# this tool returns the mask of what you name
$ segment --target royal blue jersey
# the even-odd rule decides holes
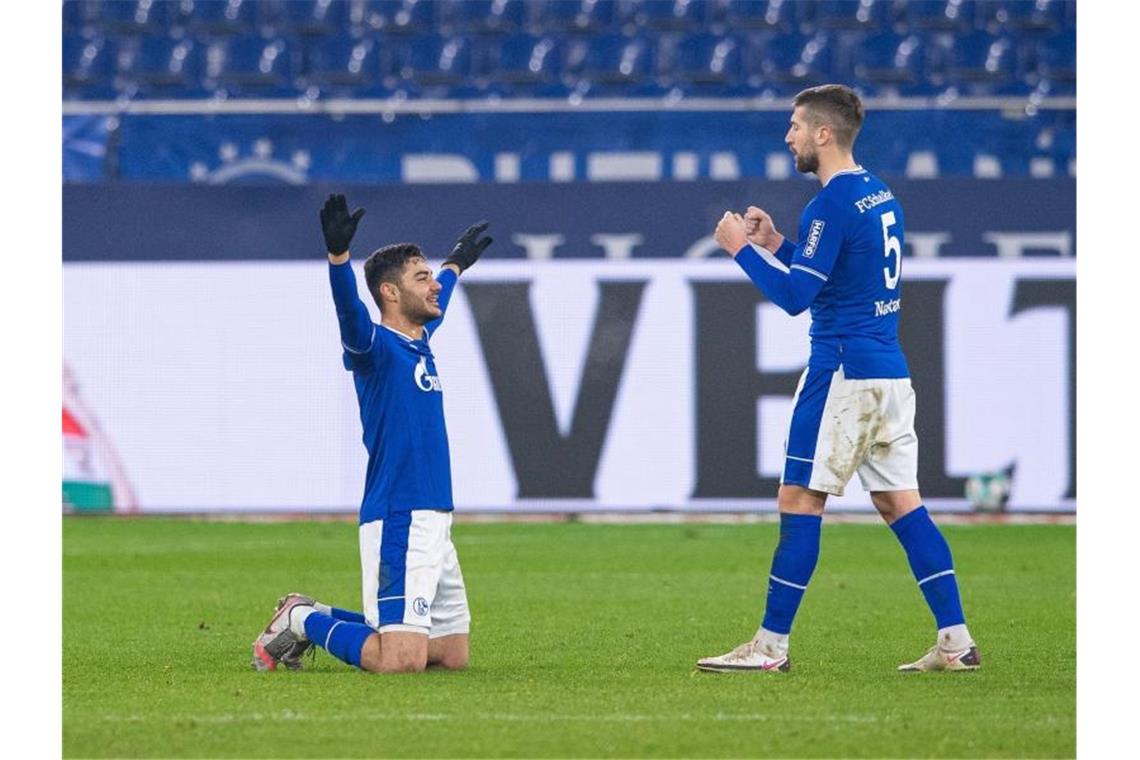
[[[843,365],[845,376],[852,379],[909,377],[907,364],[897,337],[901,303],[901,255],[904,238],[904,218],[901,206],[884,183],[862,168],[837,172],[803,210],[799,225],[799,244],[787,240],[774,255],[788,270],[766,261],[748,245],[737,256],[737,261],[763,292],[773,301],[794,315],[809,306],[812,318],[810,367],[832,371]]]
[[[451,510],[453,506],[449,452],[443,409],[442,388],[429,342],[432,333],[442,320],[442,316],[425,326],[422,339],[414,339],[382,324],[374,324],[359,296],[351,264],[329,265],[330,280],[340,326],[344,367],[352,372],[368,458],[360,517],[361,524],[387,517],[388,513],[422,509]],[[440,308],[445,309],[458,277],[446,269],[438,278],[442,288],[439,297]]]

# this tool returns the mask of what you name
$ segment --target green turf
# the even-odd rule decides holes
[[[982,648],[983,671],[951,674],[897,674],[895,664],[919,656],[933,641],[933,624],[891,532],[878,525],[824,525],[822,558],[797,619],[790,674],[703,674],[692,668],[697,657],[723,652],[752,635],[762,610],[765,579],[776,535],[776,525],[457,524],[454,531],[472,606],[472,665],[468,671],[382,677],[357,672],[321,651],[305,672],[255,673],[249,668],[250,642],[267,620],[277,595],[296,589],[344,607],[358,607],[356,527],[349,523],[234,523],[74,517],[64,520],[63,740],[65,757],[453,757],[650,756],[673,757],[1054,757],[1075,755],[1075,528],[1060,526],[947,526],[972,632]]]

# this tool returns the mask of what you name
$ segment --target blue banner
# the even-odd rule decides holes
[[[468,223],[487,218],[495,241],[486,254],[489,258],[574,259],[588,258],[633,259],[708,255],[716,249],[710,238],[716,222],[726,209],[742,210],[751,204],[767,208],[779,229],[794,234],[802,207],[820,187],[814,180],[796,179],[780,181],[551,183],[463,185],[314,185],[303,187],[220,187],[129,183],[63,186],[63,249],[65,261],[311,260],[324,254],[317,212],[329,192],[346,192],[350,204],[368,209],[356,240],[358,255],[392,241],[418,242],[432,258],[443,258]],[[1049,180],[1017,179],[993,180],[895,180],[890,183],[906,212],[906,255],[927,258],[950,256],[1075,256],[1076,180],[1064,178]]]
[[[65,161],[64,181],[83,182],[110,180],[222,184],[304,184],[326,182],[374,183],[656,180],[680,180],[757,178],[784,179],[795,175],[784,140],[789,114],[782,110],[697,112],[693,111],[490,113],[381,114],[332,116],[326,114],[174,115],[123,114],[114,133],[105,130],[92,138],[111,153],[109,167]],[[921,177],[1067,176],[1075,158],[1076,111],[1044,111],[1032,116],[994,111],[916,110],[876,110],[869,113],[855,153],[860,161],[882,175]]]

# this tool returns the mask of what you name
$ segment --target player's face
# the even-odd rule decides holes
[[[819,158],[814,142],[815,129],[810,126],[803,106],[797,106],[794,111],[788,131],[785,136],[785,142],[794,157],[797,171],[804,173],[815,173],[819,167]]]
[[[404,315],[414,323],[425,324],[443,315],[438,299],[441,289],[440,284],[433,278],[431,269],[423,259],[411,259],[405,266],[401,281],[401,289],[400,308]]]

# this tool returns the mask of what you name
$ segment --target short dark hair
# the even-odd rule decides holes
[[[794,101],[794,106],[804,106],[810,113],[815,126],[826,124],[831,127],[837,143],[844,148],[851,148],[864,121],[864,109],[861,99],[852,89],[844,85],[834,84],[827,84],[806,89],[797,94]]]
[[[412,259],[425,259],[423,252],[417,245],[410,243],[395,243],[383,247],[372,253],[364,263],[364,272],[367,287],[379,307],[381,302],[379,295],[379,287],[382,282],[387,282],[398,285],[405,264]]]

